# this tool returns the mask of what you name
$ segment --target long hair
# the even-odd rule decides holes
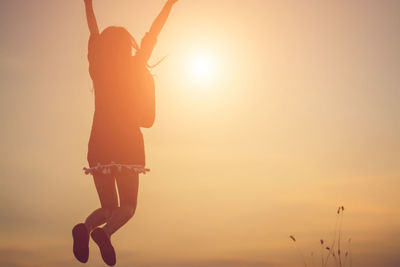
[[[132,56],[132,47],[135,51],[139,50],[139,46],[134,38],[125,28],[117,26],[110,26],[103,30],[100,36],[100,49],[105,53],[104,56],[119,56],[117,55],[126,56]]]
[[[95,63],[99,77],[102,81],[103,84],[114,85],[126,81],[126,77],[130,70],[131,58],[133,50],[136,52],[140,48],[132,35],[123,27],[111,26],[101,32],[95,52]]]
[[[100,36],[100,43],[98,49],[98,55],[100,59],[104,62],[104,65],[110,66],[110,63],[114,62],[115,64],[122,63],[132,55],[132,48],[136,54],[140,48],[134,37],[124,28],[119,26],[110,26],[103,30]],[[153,69],[157,66],[167,58],[167,56],[165,56],[152,65],[146,64],[149,69]],[[112,66],[115,68],[116,66]]]
[[[133,50],[137,51],[140,49],[137,43],[130,33],[125,28],[121,27],[112,26],[105,29],[100,35],[95,50],[94,64],[96,80],[95,81],[94,91],[102,92],[96,98],[96,107],[104,106],[113,107],[112,109],[107,109],[108,115],[114,115],[123,116],[119,113],[131,114],[132,120],[137,122],[143,114],[150,114],[149,117],[154,117],[154,81],[151,72],[146,67],[146,63],[138,63],[144,66],[137,65],[137,61],[133,60],[132,55]]]

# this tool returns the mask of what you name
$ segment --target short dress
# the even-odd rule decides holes
[[[89,70],[93,83],[95,99],[95,108],[91,132],[88,147],[87,159],[90,167],[84,169],[85,174],[101,174],[114,175],[125,169],[135,173],[145,173],[149,171],[145,163],[145,153],[143,135],[139,127],[143,127],[140,119],[146,109],[154,109],[154,92],[146,92],[145,84],[153,83],[150,87],[154,89],[154,82],[149,71],[144,69],[156,43],[156,37],[147,32],[141,43],[141,48],[128,60],[120,63],[125,65],[113,71],[112,68],[105,68],[98,55],[98,48],[100,35],[90,35],[88,50]]]

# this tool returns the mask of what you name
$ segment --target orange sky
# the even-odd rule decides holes
[[[301,266],[301,261],[288,236],[293,234],[309,260],[311,251],[319,252],[319,238],[331,238],[337,205],[345,205],[343,237],[353,239],[353,266],[399,266],[400,197],[397,191],[400,185],[400,121],[399,117],[400,83],[400,22],[399,18],[400,2],[392,0],[355,1],[180,0],[161,35],[150,64],[168,54],[167,59],[155,69],[157,97],[157,119],[153,128],[143,130],[146,146],[146,160],[151,172],[141,177],[138,212],[133,220],[113,237],[121,266],[230,266]],[[71,251],[71,227],[99,205],[91,178],[83,174],[94,106],[86,55],[88,35],[83,5],[80,1],[4,0],[0,2],[0,72],[1,166],[3,177],[0,181],[0,266],[72,266],[76,264]],[[148,29],[164,2],[160,0],[143,1],[133,0],[93,0],[100,28],[110,25],[123,25],[139,40]],[[218,78],[202,82],[189,76],[192,61],[205,53],[218,63]],[[90,266],[102,266],[98,253],[93,246]]]

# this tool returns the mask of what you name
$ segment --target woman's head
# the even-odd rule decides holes
[[[140,49],[136,41],[132,36],[125,28],[121,27],[114,26],[110,26],[103,31],[100,36],[99,43],[100,53],[105,57],[110,58],[108,59],[114,58],[114,59],[127,57],[132,55],[132,48],[136,50]]]

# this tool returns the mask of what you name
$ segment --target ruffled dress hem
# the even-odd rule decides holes
[[[98,173],[105,174],[110,174],[121,173],[123,169],[126,169],[134,173],[140,174],[141,173],[145,174],[151,170],[141,165],[129,164],[120,164],[112,162],[109,164],[102,164],[98,163],[95,167],[89,168],[84,167],[83,170],[84,171],[86,175],[92,175]]]

